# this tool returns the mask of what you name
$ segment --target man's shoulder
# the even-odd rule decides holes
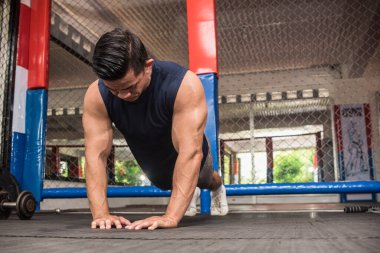
[[[204,90],[201,82],[199,78],[196,74],[191,71],[188,71],[184,77],[179,90],[176,101],[177,100],[185,101],[184,102],[185,105],[189,104],[190,101],[200,102],[201,101],[205,98]]]
[[[85,97],[88,96],[92,97],[93,96],[97,93],[98,89],[98,81],[100,80],[96,79],[98,80],[93,81],[88,87],[86,91]]]
[[[94,82],[90,84],[88,88],[84,97],[83,110],[83,115],[105,118],[108,117],[108,116],[105,105],[101,96],[98,85],[98,80],[95,80]]]
[[[87,89],[84,98],[85,103],[86,101],[92,103],[90,104],[95,103],[98,101],[100,102],[101,100],[100,91],[99,92],[98,82],[99,80],[95,80],[95,81],[91,83]]]

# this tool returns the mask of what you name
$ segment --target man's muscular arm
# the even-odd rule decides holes
[[[174,108],[172,136],[174,146],[178,152],[178,156],[174,170],[173,181],[173,189],[169,204],[165,214],[179,222],[182,218],[191,200],[198,181],[200,167],[203,156],[202,148],[204,131],[207,118],[207,106],[203,88],[199,79],[193,72],[187,72],[184,83],[178,93]]]
[[[122,217],[112,216],[109,213],[106,193],[107,189],[106,164],[108,155],[109,155],[112,144],[112,129],[110,120],[98,89],[98,83],[97,81],[90,85],[87,91],[84,99],[83,116],[82,120],[83,124],[85,140],[85,146],[86,166],[85,164],[87,194],[93,218],[93,221],[90,227],[94,228],[109,229],[113,225],[120,229],[123,224],[127,226],[130,222]]]
[[[203,137],[207,116],[207,106],[203,88],[199,78],[193,73],[188,71],[182,83],[177,95],[174,107],[172,135],[173,144],[178,153],[178,157],[175,166],[173,178],[173,185],[172,194],[165,215],[161,217],[157,216],[135,222],[128,226],[129,229],[139,229],[143,228],[154,229],[158,227],[167,228],[176,227],[183,216],[190,202],[198,180],[200,167],[203,155],[202,150]]]

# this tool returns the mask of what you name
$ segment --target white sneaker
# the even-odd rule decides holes
[[[221,185],[216,191],[212,191],[211,194],[211,215],[218,216],[222,216],[227,215],[229,210],[228,207],[227,199],[226,194],[226,190],[224,185]]]
[[[198,187],[196,187],[191,201],[189,205],[185,214],[185,216],[195,216],[197,212],[197,202],[200,196],[200,188]]]

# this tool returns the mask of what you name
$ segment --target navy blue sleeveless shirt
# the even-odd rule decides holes
[[[123,100],[112,94],[104,84],[103,80],[99,79],[98,86],[101,95],[107,110],[109,117],[116,127],[124,136],[133,155],[144,172],[153,184],[162,189],[172,189],[172,180],[175,164],[178,154],[173,145],[171,136],[174,105],[177,93],[187,71],[188,70],[174,63],[162,61],[154,60],[152,70],[151,82],[147,88],[136,101],[130,102]],[[203,137],[203,159],[201,165],[202,168],[209,150],[208,144],[205,135]]]

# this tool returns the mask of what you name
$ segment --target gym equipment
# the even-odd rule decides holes
[[[21,220],[26,220],[31,219],[35,211],[36,207],[36,203],[35,199],[31,193],[27,191],[24,191],[19,194],[17,198],[16,202],[14,202],[10,201],[8,192],[2,191],[0,193],[0,219],[7,219],[10,215],[13,209],[14,210],[15,210],[18,216]]]
[[[344,207],[344,212],[347,213],[356,213],[373,212],[378,213],[380,206],[376,205],[364,206],[360,206],[357,205],[353,206],[348,206]]]
[[[7,170],[3,170],[0,174],[0,219],[7,219],[10,215],[14,209],[21,220],[25,220],[30,219],[33,215],[35,211],[36,207],[36,203],[35,199],[31,193],[27,191],[19,192],[19,188],[16,180]]]
[[[10,201],[16,201],[19,194],[20,193],[19,190],[18,184],[14,176],[10,174],[7,170],[3,170],[1,174],[0,172],[0,192],[4,191],[4,192],[8,193]]]

